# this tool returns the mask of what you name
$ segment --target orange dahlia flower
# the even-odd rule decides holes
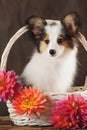
[[[40,111],[41,111],[45,110],[45,106],[42,104],[46,102],[46,98],[45,98],[44,94],[41,93],[38,89],[29,87],[30,88],[26,88],[20,93],[21,94],[17,96],[13,102],[13,106],[15,110],[15,111],[17,114],[21,114],[28,113],[30,117],[32,113],[36,113],[39,117],[40,113]]]

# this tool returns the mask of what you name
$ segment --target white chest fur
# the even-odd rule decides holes
[[[45,54],[40,54],[37,52],[35,52],[31,59],[31,60],[27,65],[24,70],[22,75],[25,79],[27,84],[31,84],[36,87],[42,91],[47,92],[51,92],[62,93],[66,92],[69,87],[71,87],[72,84],[75,76],[76,70],[76,57],[77,49],[76,47],[71,51],[66,51],[64,55],[59,58],[47,57],[48,56],[44,53]]]

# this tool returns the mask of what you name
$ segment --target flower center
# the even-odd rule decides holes
[[[33,107],[35,103],[34,99],[25,98],[22,103],[21,106],[24,108],[32,108]]]
[[[5,80],[1,80],[0,83],[0,91],[1,91],[5,88],[7,83],[6,82]]]

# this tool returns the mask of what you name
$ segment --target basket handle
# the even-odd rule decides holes
[[[12,37],[9,41],[1,57],[1,61],[0,70],[6,70],[7,62],[8,56],[13,45],[18,38],[23,34],[29,30],[29,26],[25,25],[27,26],[24,26],[17,31]],[[87,41],[83,34],[79,32],[79,36],[78,39],[81,43],[86,51],[87,51]]]
[[[86,51],[87,51],[87,41],[83,34],[80,32],[79,31],[79,35],[78,39],[83,46]]]
[[[12,47],[17,39],[23,34],[29,30],[28,26],[26,26],[28,25],[24,26],[17,31],[12,37],[7,44],[7,45],[1,57],[1,61],[0,70],[6,70],[7,64],[7,62],[8,56]]]

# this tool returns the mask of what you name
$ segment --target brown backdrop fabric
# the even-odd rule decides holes
[[[7,43],[13,34],[22,26],[23,26],[26,19],[28,17],[32,15],[35,15],[40,16],[47,19],[47,18],[52,19],[60,19],[67,13],[72,11],[76,11],[80,14],[82,23],[81,31],[86,37],[87,39],[87,0],[0,0],[0,57]],[[8,68],[6,69],[11,70],[11,69],[15,70],[19,75],[21,73],[24,67],[29,60],[32,53],[32,51],[34,47],[28,35],[28,33],[26,33],[19,39],[17,41],[13,47],[10,53],[8,61]],[[87,74],[87,54],[84,50],[82,46],[83,45],[79,45],[78,60],[78,71],[77,76],[76,76],[74,85],[83,85],[84,83],[85,77]],[[0,105],[0,115],[5,115],[7,114],[7,110],[5,104],[1,102]]]

